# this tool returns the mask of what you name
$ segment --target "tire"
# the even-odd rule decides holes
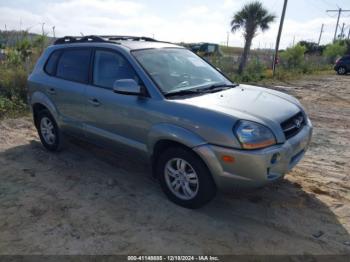
[[[213,199],[216,193],[216,187],[209,170],[200,157],[190,150],[180,147],[174,147],[168,149],[161,153],[156,163],[156,174],[160,181],[161,188],[169,199],[173,202],[181,206],[192,209],[201,207]]]
[[[48,110],[43,110],[38,113],[36,120],[35,120],[37,124],[36,124],[38,132],[41,142],[46,149],[53,152],[58,151],[62,148],[63,142],[63,138],[60,130],[55,120],[52,116]]]
[[[340,66],[337,70],[337,74],[340,75],[345,75],[347,72],[346,68],[342,66]]]

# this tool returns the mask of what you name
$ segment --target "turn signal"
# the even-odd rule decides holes
[[[223,157],[222,155],[222,160],[225,162],[230,163],[234,163],[235,160],[234,157],[226,155],[224,155]]]

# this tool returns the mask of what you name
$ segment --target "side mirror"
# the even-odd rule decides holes
[[[121,94],[130,95],[140,95],[141,93],[141,86],[133,79],[119,79],[121,80],[116,80],[113,85],[113,92]]]

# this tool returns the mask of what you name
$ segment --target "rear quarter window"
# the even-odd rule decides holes
[[[66,49],[68,50],[63,50],[58,62],[57,67],[57,71],[56,76],[62,78],[66,80],[74,81],[84,83],[88,83],[89,73],[89,66],[90,62],[91,50],[87,49]]]
[[[56,50],[58,51],[54,51],[49,57],[45,65],[44,70],[46,73],[52,76],[54,76],[56,73],[56,67],[58,59],[61,53],[61,50]]]

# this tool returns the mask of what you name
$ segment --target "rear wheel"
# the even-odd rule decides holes
[[[169,199],[173,202],[184,207],[191,208],[198,208],[206,204],[215,196],[216,192],[215,184],[207,167],[201,159],[192,151],[181,147],[177,147],[175,148],[170,148],[161,154],[157,162],[156,168],[156,172],[160,180],[161,187]]]
[[[337,69],[338,76],[339,75],[345,75],[347,71],[345,67],[341,66]]]
[[[56,122],[48,110],[43,110],[38,113],[36,121],[37,121],[37,126],[38,132],[41,142],[46,149],[50,151],[57,151],[61,148],[62,144],[62,136]]]

